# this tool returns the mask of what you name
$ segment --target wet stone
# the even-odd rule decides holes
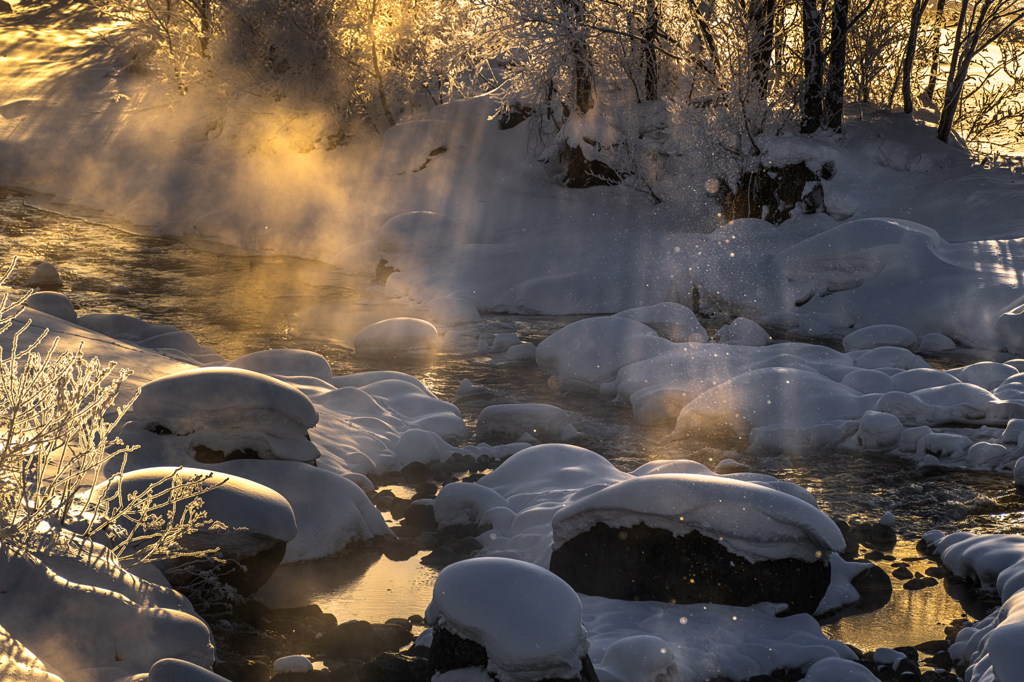
[[[437,567],[441,568],[465,559],[466,557],[459,554],[447,547],[440,547],[429,554],[421,558],[420,562],[427,566]]]
[[[271,668],[266,663],[245,658],[236,658],[220,661],[214,661],[212,668],[213,672],[233,682],[266,682],[271,679]]]
[[[915,578],[908,581],[903,585],[903,589],[908,590],[918,590],[933,586],[938,584],[938,582],[935,578],[929,577],[922,577],[918,578]]]
[[[898,568],[892,572],[892,577],[902,580],[908,580],[914,578],[914,575],[906,566]]]

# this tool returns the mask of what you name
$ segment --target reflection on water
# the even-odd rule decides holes
[[[393,561],[377,552],[351,553],[340,559],[332,559],[280,567],[258,594],[272,608],[288,607],[311,603],[319,605],[324,612],[334,614],[341,623],[348,620],[364,620],[374,623],[383,623],[389,618],[423,614],[430,601],[437,570],[421,565],[418,555],[406,561]]]
[[[689,458],[713,467],[721,458],[733,458],[812,490],[824,511],[855,521],[876,521],[886,510],[895,513],[899,531],[908,537],[930,529],[1020,532],[1024,503],[1007,476],[955,471],[923,472],[896,458],[827,455],[757,461],[706,443],[666,440],[672,427],[641,427],[633,422],[628,406],[609,404],[595,396],[556,391],[536,363],[510,363],[471,352],[440,352],[428,360],[404,363],[356,358],[350,345],[356,331],[378,320],[403,315],[420,316],[423,312],[383,298],[383,288],[366,277],[347,276],[322,263],[292,258],[201,252],[182,245],[26,207],[18,194],[0,188],[0,259],[47,260],[57,266],[66,283],[65,290],[82,313],[117,312],[185,329],[229,359],[267,348],[302,348],[319,352],[330,361],[335,374],[388,368],[414,374],[443,399],[454,400],[460,380],[467,378],[490,389],[501,403],[543,402],[565,408],[582,438],[575,443],[604,455],[625,471],[653,459]],[[396,563],[378,555],[355,556],[280,569],[265,591],[272,603],[293,605],[313,601],[342,620],[359,618],[380,622],[389,617],[423,613],[435,573],[415,559]],[[882,612],[847,619],[829,626],[831,635],[868,648],[916,643],[943,634],[938,624],[960,616],[961,609],[938,588],[911,593],[898,588],[894,604]],[[577,317],[492,316],[466,334],[510,331],[535,344]],[[472,437],[482,404],[460,404]],[[110,293],[114,285],[127,286],[129,295]],[[27,277],[31,269],[22,266],[18,276]]]
[[[849,616],[825,622],[822,629],[827,636],[853,645],[865,651],[885,647],[914,646],[929,641],[945,639],[944,628],[954,620],[967,615],[959,603],[951,599],[941,581],[936,585],[919,590],[906,590],[902,588],[903,581],[892,577],[893,595],[891,600],[885,607],[871,613]],[[925,566],[932,566],[931,562],[920,557],[913,542],[900,541],[892,552],[898,562],[908,562],[912,572],[923,572]],[[893,570],[892,561],[878,560],[874,562],[884,569],[891,576]]]

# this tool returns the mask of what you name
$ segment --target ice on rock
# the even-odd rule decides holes
[[[629,309],[616,313],[615,317],[622,317],[634,320],[651,328],[660,336],[676,343],[689,342],[698,342],[702,343],[708,341],[708,335],[692,310],[678,303],[672,302],[665,302],[649,306]]]
[[[329,363],[322,355],[309,351],[294,349],[274,349],[250,353],[228,363],[227,366],[280,377],[313,377],[328,382],[332,380],[332,371]]]
[[[992,391],[1018,372],[1014,367],[1003,363],[991,362],[980,362],[963,367],[950,370],[947,373],[962,382],[980,387],[988,391]]]
[[[995,443],[985,442],[977,442],[970,446],[967,452],[967,463],[969,467],[976,469],[994,469],[1001,468],[1004,462],[1015,461],[1015,459],[1010,457],[1012,451],[1004,445]]]
[[[582,608],[579,597],[566,583],[546,570],[528,563],[504,558],[484,557],[460,562],[447,567],[437,576],[429,615],[436,615],[434,627],[484,646],[487,652],[487,670],[501,682],[533,682],[544,679],[570,679],[578,676],[589,647],[582,620]],[[435,647],[439,636],[435,634]]]
[[[483,485],[461,482],[453,482],[442,487],[434,501],[434,516],[439,528],[450,526],[466,524],[484,525],[492,521],[486,514],[494,508],[511,509],[507,500],[495,491]]]
[[[503,353],[509,350],[509,349],[522,343],[517,334],[510,332],[503,332],[495,335],[489,346],[489,352],[494,354]]]
[[[860,425],[856,436],[859,447],[869,452],[886,452],[898,448],[903,426],[899,418],[891,414],[868,410],[860,420]]]
[[[66,295],[56,292],[44,292],[40,291],[29,296],[25,303],[26,308],[37,310],[69,322],[75,323],[78,316],[71,301]]]
[[[972,444],[971,438],[957,434],[932,432],[921,436],[916,442],[916,454],[920,457],[931,455],[938,458],[950,458],[963,456]]]
[[[764,486],[724,477],[687,474],[653,474],[633,478],[605,488],[569,504],[556,513],[553,519],[553,542],[556,549],[574,537],[601,523],[614,528],[627,528],[643,523],[649,527],[667,530],[681,538],[694,530],[721,543],[731,552],[752,562],[788,558],[794,558],[810,563],[844,549],[845,543],[837,526],[824,513],[801,499]]]
[[[650,327],[630,319],[612,316],[580,320],[560,329],[539,344],[536,355],[537,364],[548,374],[557,376],[563,389],[596,392],[602,384],[612,380],[621,367],[658,355],[673,346],[672,342],[660,337]]]
[[[843,347],[846,352],[857,350],[868,350],[885,346],[891,346],[912,349],[918,345],[918,337],[911,331],[901,326],[889,324],[881,324],[861,328],[843,337]]]
[[[455,296],[444,296],[432,299],[426,303],[428,314],[433,321],[441,325],[450,326],[479,322],[481,319],[476,307],[471,301]]]
[[[594,668],[602,682],[658,682],[658,680],[671,680],[680,677],[674,654],[665,640],[652,635],[634,635],[613,642],[608,648],[600,664]]]
[[[493,405],[484,408],[479,415],[477,425],[477,439],[486,442],[507,442],[516,440],[525,433],[538,442],[563,442],[575,438],[578,434],[570,422],[569,415],[559,407],[551,405],[534,403]]]
[[[432,351],[438,346],[439,340],[436,328],[429,322],[414,318],[401,317],[388,319],[372,324],[358,332],[353,342],[356,353],[362,355],[399,355],[409,353],[419,353]]]
[[[758,324],[746,318],[739,317],[717,331],[716,338],[719,342],[730,345],[737,345],[757,347],[767,345],[771,339],[770,335]]]
[[[917,350],[921,353],[940,353],[956,349],[956,344],[952,339],[942,334],[933,332],[924,335],[919,342]]]

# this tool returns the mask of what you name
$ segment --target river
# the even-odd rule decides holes
[[[366,277],[353,277],[320,262],[279,256],[243,253],[206,244],[199,248],[147,235],[144,229],[114,225],[104,217],[48,204],[46,197],[0,187],[0,259],[20,258],[23,264],[13,284],[32,272],[27,264],[36,259],[53,263],[61,273],[67,294],[81,313],[121,313],[185,329],[229,359],[268,348],[303,348],[326,356],[335,375],[378,369],[395,369],[413,374],[442,399],[453,400],[464,377],[489,388],[502,403],[545,402],[565,408],[583,439],[575,443],[599,453],[626,471],[652,459],[689,458],[711,465],[736,454],[707,443],[666,441],[670,429],[635,425],[628,408],[609,404],[595,396],[559,391],[534,363],[511,365],[478,353],[438,353],[427,362],[406,365],[355,357],[351,340],[362,327],[389,317],[422,315],[422,311],[384,298],[382,286]],[[815,494],[823,511],[854,521],[875,521],[886,511],[894,512],[903,541],[895,548],[895,559],[916,557],[914,538],[929,529],[1016,533],[1024,526],[1024,502],[1007,476],[967,471],[923,472],[894,458],[821,454],[800,459],[747,460],[755,469],[800,484]],[[376,553],[281,568],[261,593],[273,607],[314,602],[343,621],[356,618],[374,621],[424,612],[436,572],[415,559],[396,563]],[[943,637],[943,625],[971,611],[949,596],[942,585],[915,592],[902,591],[897,580],[894,600],[879,612],[842,618],[825,626],[826,633],[864,649],[909,645]],[[522,339],[536,343],[577,318],[486,315],[474,333],[516,332]],[[480,405],[462,407],[472,441]]]

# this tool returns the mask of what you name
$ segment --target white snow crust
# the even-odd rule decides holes
[[[364,355],[390,355],[431,351],[440,344],[436,328],[428,321],[412,318],[392,318],[377,322],[363,329],[355,335],[354,344],[356,353]]]
[[[432,608],[437,614],[436,626],[485,646],[488,654],[488,672],[493,673],[500,682],[529,682],[551,678],[568,678],[578,674],[589,646],[583,623],[580,599],[568,584],[547,570],[521,561],[490,557],[471,559],[448,566],[439,574],[434,586]]]

